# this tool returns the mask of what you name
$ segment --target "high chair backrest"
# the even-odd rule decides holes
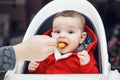
[[[33,19],[29,26],[25,35],[23,41],[36,34],[41,34],[45,31],[51,27],[52,21],[52,20],[54,16],[53,15],[59,12],[66,10],[74,10],[79,12],[86,16],[87,20],[88,18],[88,22],[90,21],[91,24],[90,25],[94,30],[98,38],[98,40],[99,44],[97,48],[98,50],[98,54],[95,53],[96,56],[99,57],[98,60],[100,68],[100,73],[104,74],[108,74],[109,65],[108,58],[107,49],[106,38],[103,24],[100,16],[96,9],[90,4],[92,3],[90,3],[86,0],[70,0],[68,3],[68,0],[56,0],[52,1],[42,8],[36,15]],[[48,24],[43,24],[46,22],[48,22]],[[44,25],[44,27],[40,27],[42,26]],[[42,31],[39,30],[41,29]],[[51,24],[49,24],[50,22]]]

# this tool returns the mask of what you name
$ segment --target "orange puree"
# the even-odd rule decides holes
[[[57,45],[57,47],[61,49],[66,47],[66,43],[63,42],[59,42]]]

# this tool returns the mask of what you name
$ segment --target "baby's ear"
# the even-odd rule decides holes
[[[86,31],[85,33],[84,31],[81,35],[80,44],[86,39],[87,35]]]

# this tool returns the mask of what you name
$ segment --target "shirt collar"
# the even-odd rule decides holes
[[[56,49],[54,52],[55,58],[57,60],[69,57],[72,53],[67,53],[63,55]]]

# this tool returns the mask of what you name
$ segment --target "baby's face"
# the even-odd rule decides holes
[[[52,37],[58,40],[56,41],[59,43],[61,43],[62,42],[66,44],[67,45],[63,48],[58,48],[59,51],[63,54],[71,52],[75,50],[77,50],[75,49],[79,46],[81,39],[82,32],[80,28],[81,26],[82,28],[82,24],[79,18],[75,17],[76,18],[64,17],[58,17],[54,19],[53,24],[53,28]]]

